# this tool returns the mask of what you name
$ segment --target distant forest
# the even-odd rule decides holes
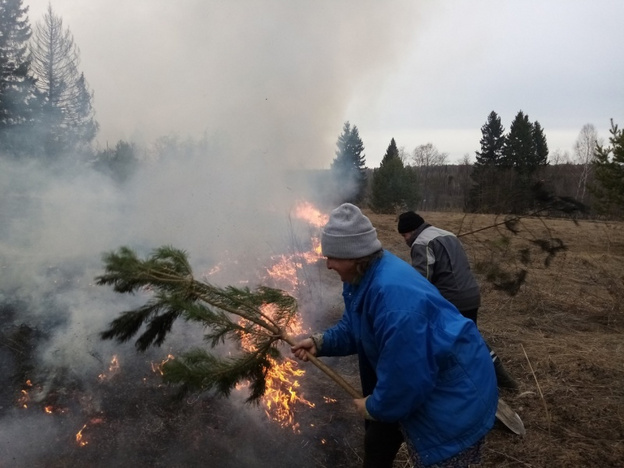
[[[467,211],[467,204],[474,182],[471,177],[474,168],[473,164],[454,164],[426,167],[415,167],[411,168],[415,173],[415,183],[412,189],[419,194],[417,201],[409,208],[419,211],[441,211],[458,212]],[[572,198],[587,206],[587,212],[577,214],[582,217],[599,217],[598,213],[591,209],[595,198],[584,186],[593,183],[593,178],[591,174],[584,180],[586,169],[582,164],[564,163],[566,164],[548,165],[540,169],[540,178],[553,193],[560,197]],[[368,169],[368,184],[365,200],[369,199],[374,170]]]
[[[591,124],[584,125],[575,144],[573,161],[556,153],[550,156],[545,133],[538,121],[530,121],[527,114],[520,110],[513,120],[508,132],[503,128],[500,117],[493,110],[482,127],[481,150],[476,152],[476,161],[472,164],[467,154],[463,164],[455,165],[446,164],[447,155],[438,151],[432,143],[417,147],[410,153],[398,148],[396,142],[392,139],[378,168],[370,169],[365,166],[364,147],[357,128],[346,121],[337,142],[336,156],[330,168],[329,189],[325,191],[334,195],[333,203],[346,201],[365,205],[377,213],[395,213],[409,209],[421,211],[460,211],[478,213],[525,215],[619,218],[624,214],[624,132],[612,121],[609,145],[604,144]]]

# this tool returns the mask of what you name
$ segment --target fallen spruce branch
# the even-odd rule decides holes
[[[292,346],[295,342],[286,332],[297,311],[297,301],[282,290],[261,286],[255,289],[230,287],[222,288],[194,279],[186,252],[169,246],[164,246],[155,250],[145,259],[140,259],[128,246],[104,255],[105,273],[95,278],[97,285],[110,285],[118,293],[134,293],[141,290],[152,291],[152,299],[137,309],[122,312],[101,335],[101,339],[114,339],[120,342],[126,342],[138,334],[135,346],[141,352],[152,346],[161,346],[177,318],[200,323],[207,331],[204,337],[212,348],[229,340],[239,343],[240,351],[237,356],[223,358],[210,353],[205,348],[195,348],[163,364],[163,377],[166,382],[180,384],[182,390],[203,391],[213,389],[226,397],[239,382],[250,382],[251,393],[247,400],[253,402],[263,396],[266,389],[265,377],[274,360],[282,357],[277,345],[282,341]],[[362,395],[338,374],[314,356],[308,355],[310,361],[356,399]],[[247,346],[242,346],[243,338]]]

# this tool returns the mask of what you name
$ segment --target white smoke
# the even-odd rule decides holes
[[[378,107],[385,81],[394,74],[412,47],[422,5],[412,0],[392,0],[381,2],[374,0],[289,0],[188,1],[178,4],[163,0],[134,0],[131,4],[118,0],[91,2],[86,9],[74,0],[57,0],[53,6],[73,35],[81,51],[81,68],[95,93],[95,106],[101,129],[97,138],[102,146],[124,139],[146,144],[171,133],[198,138],[207,132],[236,143],[231,162],[247,162],[254,159],[265,160],[270,167],[327,167],[334,154],[336,139],[345,121],[353,118],[346,114],[355,96],[367,95],[366,108],[373,112]],[[29,0],[31,22],[37,21],[49,4],[43,0]]]
[[[86,388],[97,387],[97,374],[105,369],[114,352],[137,359],[132,342],[122,345],[102,341],[98,336],[118,313],[138,305],[144,297],[120,296],[93,283],[102,270],[101,255],[126,244],[142,254],[165,244],[186,250],[197,277],[222,262],[228,265],[227,272],[219,277],[222,284],[253,284],[261,278],[268,256],[289,251],[302,240],[290,212],[300,200],[327,200],[312,168],[329,167],[352,93],[360,86],[374,86],[400,56],[402,35],[414,20],[413,2],[345,1],[188,2],[184,5],[143,0],[115,8],[115,1],[73,13],[68,24],[80,46],[82,21],[107,40],[89,49],[81,47],[84,71],[96,95],[96,108],[103,122],[102,131],[122,137],[143,134],[139,168],[134,177],[121,186],[83,162],[49,164],[0,156],[0,306],[4,315],[0,361],[14,378],[29,373],[35,384],[49,388],[61,369]],[[5,391],[0,396],[0,465],[15,458],[15,428],[23,417],[24,428],[38,425],[39,419],[7,409],[15,404],[13,390],[20,386],[5,375]],[[132,67],[101,81],[96,56],[103,45],[121,61],[134,52],[135,67],[155,67],[151,82],[136,83]],[[22,326],[42,336],[31,341],[33,362],[18,365],[23,356],[6,346]],[[118,11],[167,25],[149,38],[134,36],[132,25],[119,20]],[[201,331],[176,326],[171,343],[201,343]],[[160,137],[180,129],[193,137],[174,138],[175,144],[167,146]],[[322,313],[324,292],[307,291],[317,302],[309,307],[315,313]],[[48,450],[44,447],[38,452],[19,455],[17,466],[24,466]],[[40,434],[51,441],[59,429],[51,422]],[[185,23],[201,17],[201,26],[187,27]],[[116,35],[105,29],[115,24],[120,30]],[[63,2],[59,2],[58,12],[63,17]],[[114,12],[115,20],[105,20]]]

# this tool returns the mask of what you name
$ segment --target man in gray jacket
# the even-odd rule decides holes
[[[399,215],[398,231],[404,238],[411,250],[410,254],[413,267],[432,283],[448,301],[454,305],[462,315],[477,323],[478,311],[481,302],[480,288],[471,270],[468,258],[461,242],[454,234],[426,223],[422,217],[413,211],[409,211]],[[517,384],[504,368],[499,358],[493,350],[488,346],[495,368],[499,387],[517,389]]]

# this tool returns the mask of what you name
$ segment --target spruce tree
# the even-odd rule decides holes
[[[488,116],[487,121],[481,128],[482,137],[480,141],[481,151],[476,153],[476,160],[474,169],[477,170],[482,167],[495,166],[499,165],[501,161],[505,142],[504,127],[502,126],[501,119],[494,110]]]
[[[509,200],[508,210],[514,213],[520,213],[536,208],[536,203],[534,185],[538,182],[536,175],[539,169],[547,164],[548,149],[545,136],[539,123],[532,124],[527,116],[520,110],[512,122],[503,150],[503,163],[505,167],[511,169],[508,188]]]
[[[598,212],[602,214],[609,214],[621,217],[624,212],[624,131],[617,126],[611,118],[611,125],[609,141],[610,145],[606,147],[596,142],[595,157],[592,163],[594,171],[595,182],[589,186],[589,190],[596,198],[596,207]]]
[[[515,169],[519,174],[526,175],[530,174],[534,165],[536,150],[535,138],[533,125],[529,120],[528,115],[523,114],[523,111],[519,111],[512,123],[503,148],[503,156],[502,160],[503,166]]]
[[[476,153],[476,161],[472,169],[471,177],[474,183],[468,195],[467,208],[470,212],[483,211],[487,212],[496,211],[500,207],[503,190],[501,176],[503,172],[503,150],[505,142],[504,128],[501,123],[501,119],[496,112],[492,111],[488,116],[486,123],[481,128],[482,137],[480,141],[481,151]]]
[[[414,204],[418,197],[416,188],[416,184],[411,183],[412,173],[406,169],[400,157],[395,140],[392,138],[378,169],[374,171],[371,190],[370,206],[375,212],[382,213],[394,213],[397,211],[404,211],[407,209],[412,209]]]
[[[28,53],[28,41],[31,35],[31,31],[27,14],[29,7],[23,7],[22,0],[1,0],[0,5],[0,151],[11,153],[15,155],[29,152],[34,150],[32,143],[32,131],[39,103],[34,79],[30,73],[30,63]]]
[[[336,155],[330,167],[337,193],[338,203],[344,202],[359,203],[363,198],[366,187],[367,180],[365,162],[364,146],[359,134],[357,126],[352,126],[348,121],[344,124],[342,133],[338,136]]]
[[[535,121],[533,125],[533,136],[535,147],[535,157],[532,163],[533,172],[534,171],[548,164],[548,156],[549,152],[546,137],[541,126],[538,121]]]
[[[32,58],[32,71],[38,79],[37,86],[44,97],[44,107],[46,138],[46,151],[49,156],[57,156],[69,151],[83,149],[89,145],[95,137],[98,129],[92,104],[93,94],[90,90],[83,73],[79,72],[79,50],[74,41],[70,30],[64,27],[62,19],[53,12],[51,3],[41,22],[36,24],[30,46]]]

